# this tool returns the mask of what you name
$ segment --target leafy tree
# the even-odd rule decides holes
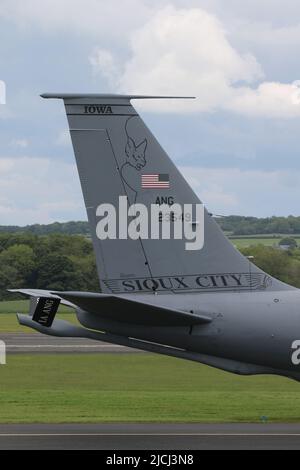
[[[36,268],[36,287],[42,289],[65,290],[76,290],[76,287],[78,278],[78,274],[74,268],[74,264],[66,256],[54,253],[53,253],[39,259]]]
[[[294,238],[288,237],[286,237],[281,240],[280,239],[279,245],[282,246],[286,246],[290,248],[288,249],[293,249],[297,247],[297,242]]]
[[[277,248],[261,245],[257,245],[241,249],[242,253],[247,256],[253,256],[253,262],[265,272],[278,279],[295,286],[299,285],[300,278],[298,276],[298,272],[300,272],[300,264],[299,260],[290,255],[289,251],[282,251]]]
[[[9,247],[5,250],[1,251],[0,256],[0,295],[4,298],[9,296],[6,289],[31,286],[34,280],[35,256],[32,248],[24,244],[16,244]]]

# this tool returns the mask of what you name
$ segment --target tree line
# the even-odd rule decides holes
[[[267,235],[278,234],[292,234],[290,235],[300,234],[300,217],[296,217],[291,215],[286,217],[274,217],[262,218],[239,216],[232,215],[215,219],[224,231],[234,236],[243,235],[256,235],[263,234]]]
[[[215,219],[222,229],[229,234],[238,236],[262,234],[268,235],[273,234],[300,234],[300,216],[296,217],[291,215],[286,217],[277,217],[261,218],[230,215],[231,216],[218,217]],[[46,225],[40,224],[28,225],[24,227],[12,226],[0,226],[0,233],[27,233],[39,235],[61,234],[90,236],[90,232],[88,222],[84,221],[72,221],[62,223],[56,222]]]
[[[7,293],[7,289],[14,288],[32,288],[56,290],[68,290],[99,291],[99,286],[93,249],[91,240],[79,235],[52,234],[48,235],[37,235],[30,233],[0,233],[0,300],[19,298],[16,294]],[[300,287],[300,249],[296,247],[286,250],[260,245],[245,248],[241,250],[244,255],[254,257],[254,263],[271,275],[296,287]]]
[[[17,226],[0,226],[0,233],[20,233],[40,235],[60,234],[77,235],[82,235],[89,236],[90,232],[88,222],[84,221],[71,221],[67,222],[56,222],[49,224],[36,224],[24,226],[23,227]]]
[[[15,294],[8,293],[6,289],[15,288],[23,288],[27,287],[41,289],[99,291],[99,285],[92,245],[91,241],[79,235],[65,235],[61,234],[41,235],[35,235],[31,233],[0,233],[0,300],[16,298]]]

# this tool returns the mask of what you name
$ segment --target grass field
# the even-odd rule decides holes
[[[29,309],[29,301],[25,300],[19,301],[4,301],[0,302],[0,333],[18,332],[29,333],[34,333],[35,331],[29,328],[20,326],[18,322],[16,317],[16,313],[28,313]],[[58,312],[57,318],[64,319],[76,324],[77,320],[73,311],[73,310],[65,306],[61,305]]]
[[[252,246],[261,244],[265,246],[278,246],[279,243],[283,237],[281,238],[251,238],[244,237],[242,238],[230,238],[230,241],[238,248],[245,248],[249,246]],[[294,238],[297,242],[300,247],[300,238],[290,236]]]
[[[260,422],[262,416],[267,416],[270,422],[291,422],[300,420],[300,384],[288,379],[272,376],[239,377],[200,364],[151,354],[94,354],[74,355],[60,354],[56,355],[9,355],[6,366],[0,366],[0,422],[143,422]]]
[[[0,301],[0,314],[6,313],[27,313],[29,309],[29,300],[20,300],[18,301]],[[72,310],[66,306],[62,305],[60,305],[59,310],[59,312],[64,313],[70,313]]]
[[[262,416],[267,416],[270,422],[281,421],[300,421],[300,383],[283,378],[272,376],[240,377],[217,370],[200,364],[162,356],[147,354],[70,354],[46,355],[10,354],[7,358],[7,365],[0,367],[0,422],[140,422],[144,421],[155,422],[259,422]],[[18,326],[14,312],[28,312],[28,301],[0,302],[0,339],[2,333],[12,331],[25,331],[29,333],[33,330]],[[63,307],[59,316],[75,322],[75,318],[72,311]]]
[[[261,244],[265,246],[278,246],[278,244],[281,239],[267,238],[230,238],[230,241],[238,248],[244,248],[250,246],[258,245]]]

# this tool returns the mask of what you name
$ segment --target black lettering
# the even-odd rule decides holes
[[[106,106],[97,106],[96,109],[97,109],[97,113],[100,114],[104,114],[106,111]]]
[[[135,289],[134,285],[130,282],[132,281],[123,281],[122,284],[125,288],[128,288],[124,290],[128,291],[129,290],[134,291]]]
[[[147,280],[143,281],[143,285],[146,289],[151,290],[157,290],[159,286],[158,282],[156,280],[152,279],[145,279]],[[150,281],[150,285],[149,287],[149,283]]]
[[[217,283],[214,276],[209,276],[209,277],[211,280],[214,287],[218,287],[217,284]]]
[[[96,107],[98,114],[112,114],[112,110],[110,106],[102,105]]]
[[[138,289],[142,291],[143,289],[143,288],[139,280],[135,280],[136,285],[137,283]]]
[[[158,281],[163,289],[167,289],[168,290],[173,288],[172,282],[170,278],[166,279],[159,278]],[[169,285],[166,285],[167,284]]]
[[[242,286],[241,277],[242,277],[241,275],[237,275],[231,274],[231,276],[236,282],[238,286]]]
[[[107,105],[96,105],[98,106],[92,105],[85,105],[84,108],[84,114],[96,114],[94,113],[101,114],[113,114],[112,107]]]
[[[183,281],[184,279],[184,277],[179,278],[177,277],[173,279],[175,279],[175,280],[178,284],[178,288],[182,288],[181,287],[185,288],[189,288],[189,286]]]
[[[224,275],[219,276],[221,279],[225,287],[227,287],[228,286],[227,281]]]
[[[172,196],[158,196],[156,199],[155,204],[160,205],[165,204],[170,206],[173,205],[174,201],[174,197]]]
[[[196,278],[196,283],[201,287],[210,287],[210,285],[209,281],[208,276],[200,276]],[[207,283],[209,284],[205,284],[201,283],[204,281],[202,281],[203,279],[209,282]]]

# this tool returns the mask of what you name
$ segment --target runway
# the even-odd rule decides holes
[[[92,340],[77,338],[64,338],[47,336],[39,333],[9,333],[0,335],[0,340],[4,341],[6,345],[6,350],[7,354],[24,353],[56,353],[54,354],[63,353],[136,353],[141,351],[131,348]]]
[[[300,424],[81,424],[35,424],[27,425],[14,424],[12,425],[0,425],[0,450],[19,449],[46,449],[77,450],[81,449],[90,450],[129,450],[203,450],[244,449],[256,450],[269,449],[300,449]]]

